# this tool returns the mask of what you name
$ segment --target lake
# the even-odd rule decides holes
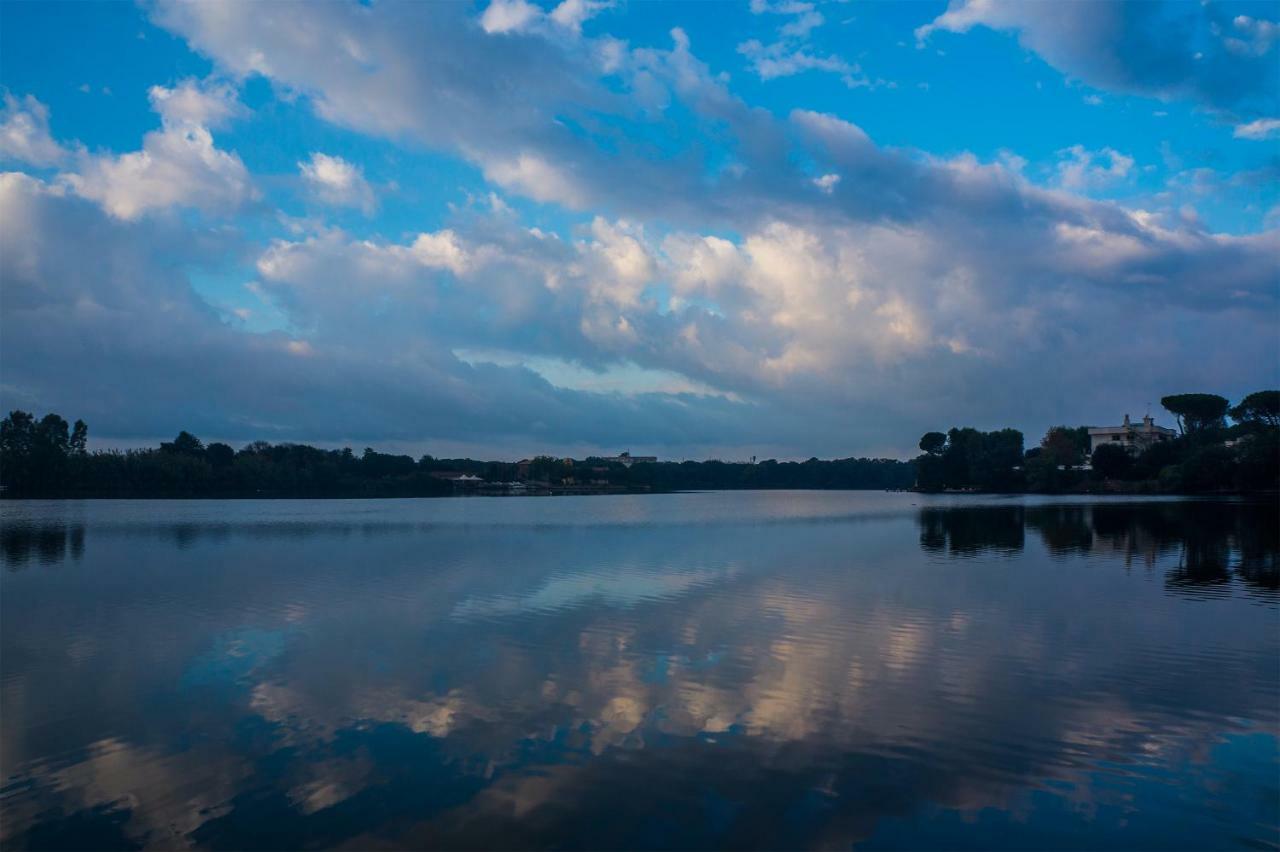
[[[1276,503],[949,497],[863,492],[724,492],[604,497],[355,501],[0,501],[0,842],[7,848],[717,848],[1230,849],[1280,846],[1280,547]]]

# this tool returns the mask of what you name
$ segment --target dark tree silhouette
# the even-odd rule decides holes
[[[1225,398],[1214,394],[1192,393],[1166,396],[1161,399],[1161,405],[1176,416],[1180,432],[1184,434],[1198,433],[1222,425],[1229,403]]]
[[[1241,423],[1259,424],[1271,427],[1280,427],[1280,390],[1265,390],[1255,392],[1247,396],[1229,411],[1231,418]]]
[[[1125,448],[1110,444],[1101,444],[1093,453],[1091,459],[1091,466],[1095,476],[1104,479],[1123,479],[1128,475],[1133,466],[1133,459]]]

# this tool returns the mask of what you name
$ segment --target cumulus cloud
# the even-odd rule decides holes
[[[231,120],[245,116],[248,110],[239,102],[237,90],[230,84],[220,81],[207,81],[201,83],[189,77],[173,87],[153,86],[148,93],[153,109],[159,114],[166,125],[174,126],[191,125],[217,129],[223,127]]]
[[[348,162],[340,157],[313,152],[309,160],[297,163],[303,178],[312,196],[327,205],[356,207],[368,214],[372,213],[376,205],[373,189],[365,179],[361,168]]]
[[[123,219],[135,219],[149,212],[175,206],[191,207],[210,212],[224,212],[233,210],[255,196],[255,192],[248,171],[236,154],[218,150],[208,129],[193,125],[166,128],[147,134],[141,150],[119,156],[105,155],[87,157],[76,172],[64,174],[63,179],[76,193],[99,202],[113,215]]]
[[[0,284],[6,299],[0,317],[0,355],[5,365],[4,404],[73,412],[94,424],[96,435],[155,438],[185,428],[233,439],[353,440],[499,439],[512,436],[554,447],[567,439],[599,442],[710,442],[718,435],[741,437],[739,405],[710,397],[693,406],[681,395],[654,394],[632,399],[557,388],[524,367],[464,363],[427,329],[446,330],[464,311],[431,322],[431,300],[415,301],[412,293],[433,275],[448,275],[463,267],[457,236],[446,231],[423,235],[394,250],[331,234],[296,244],[272,244],[258,264],[266,292],[299,319],[323,313],[300,338],[293,332],[248,333],[223,323],[172,264],[176,253],[198,263],[232,249],[216,231],[175,240],[174,223],[148,220],[124,221],[34,178],[9,172],[0,176],[0,217],[10,226],[0,230]],[[387,315],[381,296],[403,286],[400,322]]]
[[[1063,72],[1096,87],[1169,99],[1188,99],[1216,110],[1276,113],[1278,88],[1273,51],[1277,30],[1275,22],[1241,16],[1229,21],[1215,5],[1174,2],[1129,3],[1119,0],[1085,3],[1026,3],[1015,0],[953,0],[945,12],[915,31],[918,39],[925,40],[942,31],[964,33],[976,26],[1017,33],[1020,43]]]
[[[0,111],[0,159],[15,161],[37,167],[57,166],[67,158],[68,152],[52,138],[49,128],[49,111],[45,105],[32,96],[28,95],[20,99],[6,91],[3,95],[3,107]]]
[[[1276,237],[1230,238],[1164,227],[1152,220],[1027,189],[1021,204],[1038,203],[1037,218],[1059,203],[1058,216],[1042,224],[1032,251],[1010,250],[1028,237],[1012,219],[995,234],[986,226],[956,222],[880,226],[767,222],[736,241],[698,232],[676,232],[654,239],[638,224],[597,218],[573,242],[562,242],[497,220],[473,221],[466,232],[449,232],[448,245],[465,261],[449,266],[423,264],[416,251],[425,241],[444,242],[444,234],[421,235],[403,244],[372,244],[335,235],[276,246],[263,270],[265,285],[300,315],[319,315],[307,327],[349,327],[373,292],[395,300],[403,320],[450,317],[446,327],[431,332],[455,347],[501,348],[595,364],[627,363],[684,377],[704,387],[777,410],[804,411],[833,424],[845,422],[850,409],[878,423],[902,416],[888,401],[894,381],[926,389],[932,405],[945,398],[948,410],[982,415],[967,395],[975,382],[990,383],[980,406],[1034,407],[1036,382],[1065,382],[1078,400],[1097,396],[1089,377],[1106,368],[1109,338],[1124,337],[1151,351],[1134,382],[1182,382],[1191,368],[1169,346],[1195,324],[1263,329],[1277,298],[1267,270]],[[1002,169],[961,162],[944,167],[977,195],[1019,185]],[[1211,293],[1197,287],[1211,269],[1230,270]],[[1060,375],[1061,357],[1078,366],[1078,380]],[[1098,312],[1125,319],[1126,328],[1097,320]],[[450,271],[465,287],[449,287],[437,276]],[[1260,347],[1264,337],[1244,336]]]
[[[212,213],[230,213],[258,195],[245,165],[236,154],[217,148],[207,124],[218,126],[243,113],[233,89],[224,83],[212,83],[205,87],[189,79],[172,89],[156,86],[148,92],[153,108],[161,117],[162,129],[145,134],[141,150],[121,155],[83,153],[77,158],[76,169],[59,175],[62,182],[79,195],[97,201],[115,217],[133,220],[150,212],[176,206],[193,208]]]
[[[492,34],[522,31],[541,18],[543,13],[540,7],[525,0],[492,0],[486,8],[480,19],[481,25],[485,32]]]
[[[488,159],[483,167],[486,178],[504,188],[515,191],[537,201],[558,203],[576,209],[583,209],[587,204],[587,194],[568,170],[533,153],[520,152],[514,156]]]
[[[583,23],[603,11],[611,8],[614,4],[605,0],[564,0],[553,9],[549,17],[556,24],[576,33],[580,31]]]
[[[580,34],[582,23],[614,5],[608,0],[564,0],[547,13],[538,5],[521,0],[491,0],[480,17],[480,25],[485,32],[492,35],[527,32],[536,28],[552,25],[570,33]]]

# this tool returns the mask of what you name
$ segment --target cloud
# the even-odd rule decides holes
[[[151,212],[174,207],[189,207],[211,213],[230,213],[258,196],[248,171],[237,155],[218,149],[206,124],[221,125],[243,113],[232,88],[222,83],[199,84],[189,79],[172,89],[156,86],[148,92],[154,110],[160,114],[162,129],[145,134],[141,150],[121,155],[79,153],[74,170],[60,174],[60,180],[79,195],[97,201],[115,217],[132,220]]]
[[[236,89],[229,83],[217,81],[199,82],[189,77],[171,88],[152,86],[148,93],[152,108],[161,116],[164,123],[170,126],[192,125],[216,129],[223,127],[232,119],[244,117],[248,111],[239,101]]]
[[[755,39],[741,43],[737,48],[738,52],[750,61],[753,71],[763,80],[767,80],[794,75],[805,71],[814,70],[850,76],[858,71],[857,67],[834,55],[815,54],[802,47],[783,41],[766,45]]]
[[[312,316],[305,327],[350,327],[365,300],[390,299],[399,306],[399,319],[455,347],[499,348],[599,365],[626,363],[687,378],[697,385],[777,411],[808,411],[825,422],[844,423],[851,409],[878,423],[895,419],[894,382],[926,389],[931,405],[944,398],[949,412],[1035,406],[1034,385],[1057,374],[1056,357],[1070,358],[1086,384],[1070,385],[1074,399],[1092,399],[1098,391],[1084,378],[1106,368],[1108,339],[1133,335],[1157,356],[1134,382],[1183,382],[1191,367],[1167,347],[1195,325],[1263,329],[1276,298],[1267,260],[1277,238],[1227,238],[1165,228],[1144,217],[1112,219],[1108,206],[1077,208],[1079,201],[1028,189],[1020,204],[1063,205],[1057,216],[1038,226],[1033,251],[1012,248],[1030,240],[1014,214],[992,234],[989,226],[952,221],[880,226],[769,221],[736,241],[698,232],[675,232],[654,240],[637,224],[596,218],[577,240],[567,243],[495,220],[475,220],[448,238],[464,261],[449,268],[462,286],[448,286],[413,255],[424,235],[403,244],[373,244],[332,235],[320,240],[277,245],[271,255],[297,258],[286,275],[283,266],[262,267],[267,284],[297,317]],[[1022,184],[1001,169],[960,161],[944,168],[976,195]],[[1234,270],[1212,294],[1198,285],[1211,268]],[[965,400],[971,382],[991,383],[980,404]],[[1098,313],[1126,319],[1127,329],[1098,319]],[[351,288],[352,281],[377,285],[374,293]]]
[[[319,152],[313,152],[309,160],[298,163],[303,179],[312,195],[322,203],[334,206],[358,207],[368,215],[372,213],[377,203],[372,188],[366,181],[360,168],[336,156],[332,156]]]
[[[559,203],[574,209],[583,209],[587,204],[587,194],[567,170],[533,153],[522,152],[512,157],[486,161],[483,167],[486,178],[506,189],[518,192],[537,201]]]
[[[119,240],[147,295],[109,312],[129,328],[176,327],[173,356],[135,340],[103,361],[102,371],[170,389],[175,359],[209,391],[200,422],[240,435],[517,436],[551,442],[643,440],[649,446],[740,446],[763,441],[831,455],[884,446],[911,453],[919,432],[951,422],[1037,426],[1109,418],[1124,401],[1197,385],[1233,393],[1274,383],[1275,232],[1229,237],[1163,211],[1132,210],[1076,193],[1131,174],[1132,160],[1114,149],[1067,149],[1060,184],[1051,190],[1029,183],[1007,152],[991,162],[885,147],[841,116],[798,110],[784,117],[741,101],[676,29],[665,47],[643,47],[536,27],[492,36],[457,7],[310,5],[259,8],[249,17],[225,4],[158,6],[156,17],[213,59],[220,75],[263,74],[326,121],[414,149],[425,145],[476,165],[496,187],[564,209],[521,215],[504,205],[459,206],[445,222],[394,240],[302,223],[285,239],[236,246],[237,256],[255,258],[256,286],[289,331],[248,334],[196,299],[171,322],[149,305],[189,286],[160,260],[162,247],[181,242],[161,216],[92,217],[93,208],[42,183],[13,196],[42,229],[30,238],[42,253],[4,268],[19,293],[40,302],[39,281],[71,294],[75,278],[49,259],[76,226],[104,234],[87,255]],[[6,381],[28,398],[73,399],[35,359],[59,363],[57,341],[111,342],[127,331],[73,311],[70,295],[58,305],[71,318],[29,349],[6,349]],[[683,380],[700,395],[568,392],[538,371],[551,363],[603,374],[632,368]],[[461,362],[458,352],[503,351],[525,361]],[[137,397],[105,380],[98,404]],[[1134,364],[1117,379],[1115,341],[1122,341]],[[148,398],[140,423],[172,423]],[[179,411],[177,390],[158,395]],[[191,341],[213,340],[198,358]]]
[[[79,195],[97,201],[114,216],[123,219],[135,219],[147,213],[175,206],[190,207],[213,213],[233,211],[257,195],[247,170],[237,155],[217,149],[208,130],[196,125],[166,127],[145,135],[142,150],[118,156],[108,155],[88,156],[80,163],[78,171],[61,175],[64,182]]]
[[[527,32],[550,25],[575,35],[580,34],[583,22],[615,5],[611,0],[563,0],[548,14],[540,6],[521,0],[491,0],[480,17],[480,25],[485,32],[491,35]]]
[[[59,166],[67,158],[68,152],[51,137],[49,129],[49,111],[45,105],[29,94],[21,99],[6,91],[3,95],[3,108],[0,112],[0,159],[15,161],[37,167]]]
[[[1255,140],[1263,140],[1272,138],[1280,133],[1280,119],[1267,118],[1269,119],[1259,119],[1235,126],[1233,137]]]
[[[589,0],[564,0],[553,9],[549,17],[556,24],[576,33],[580,32],[583,23],[601,12],[613,7],[613,2],[609,2]]]
[[[1066,155],[1058,164],[1059,182],[1064,188],[1079,191],[1105,186],[1128,176],[1134,164],[1134,159],[1109,147],[1104,148],[1100,151],[1090,151],[1078,144],[1059,152],[1059,156]]]
[[[953,0],[945,12],[916,31],[917,40],[926,40],[939,32],[965,33],[976,26],[1017,33],[1020,43],[1063,72],[1098,88],[1156,97],[1164,100],[1187,99],[1213,109],[1235,112],[1276,114],[1278,81],[1272,54],[1277,28],[1273,22],[1241,16],[1229,21],[1216,5],[1175,2],[1132,3],[1114,0],[1086,3],[1026,3],[1015,0]]]
[[[231,439],[269,438],[303,440],[498,440],[513,436],[550,447],[567,440],[643,443],[711,442],[715,437],[741,435],[739,406],[723,399],[654,394],[633,398],[558,389],[526,367],[463,363],[426,329],[446,330],[455,320],[480,326],[493,320],[475,316],[475,303],[461,300],[433,323],[433,295],[412,296],[432,277],[466,269],[457,236],[446,231],[417,236],[409,245],[394,248],[344,240],[336,233],[297,244],[273,244],[258,263],[268,297],[279,299],[297,320],[314,319],[303,338],[292,332],[249,333],[224,323],[174,267],[175,254],[197,263],[234,250],[217,231],[192,233],[178,241],[169,221],[124,221],[34,178],[9,172],[0,176],[0,217],[12,226],[0,230],[0,286],[5,294],[5,311],[0,314],[0,354],[5,364],[4,403],[84,416],[100,436],[153,438],[187,428]],[[384,296],[399,296],[394,315],[386,314]]]
[[[533,23],[541,19],[543,15],[541,8],[524,0],[492,0],[486,8],[480,20],[481,25],[485,32],[491,34],[499,34],[511,32],[519,32],[526,29]]]
[[[840,181],[840,175],[832,173],[825,174],[813,179],[813,184],[826,194],[830,194],[834,192]]]
[[[810,3],[789,1],[780,3],[753,2],[750,8],[754,15],[773,14],[788,16],[789,20],[778,27],[776,41],[766,44],[757,39],[746,40],[737,46],[737,52],[749,61],[753,72],[763,81],[814,70],[842,75],[845,84],[851,88],[870,82],[856,76],[860,73],[859,67],[836,55],[816,52],[807,44],[813,31],[825,23],[825,17]]]

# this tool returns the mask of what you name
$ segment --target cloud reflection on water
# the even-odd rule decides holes
[[[1166,503],[944,507],[819,523],[474,527],[463,524],[254,527],[222,522],[207,536],[196,523],[166,537],[163,520],[142,524],[160,536],[87,518],[77,553],[37,568],[19,552],[52,553],[48,522],[27,538],[5,526],[3,733],[5,846],[17,848],[57,839],[248,847],[270,838],[279,845],[825,846],[880,841],[948,812],[1024,825],[1101,845],[1142,844],[1160,822],[1180,826],[1187,843],[1215,840],[1213,808],[1228,808],[1244,837],[1272,838],[1277,817],[1263,781],[1274,776],[1277,727],[1276,532],[1269,506]],[[1220,799],[1222,784],[1254,791],[1249,801]]]

